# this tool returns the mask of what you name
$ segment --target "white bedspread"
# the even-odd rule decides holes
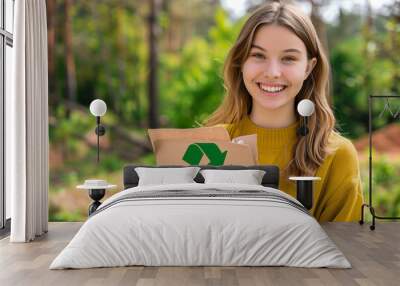
[[[288,204],[260,198],[212,197],[184,197],[123,200],[113,205],[114,201],[135,192],[174,190],[203,190],[207,189],[228,190],[261,190],[280,195],[298,203],[295,199],[276,189],[251,185],[213,184],[180,184],[175,185],[135,187],[116,194],[105,201],[99,209],[104,208],[85,222],[72,240],[50,265],[50,269],[103,267],[135,265],[156,266],[211,266],[280,266],[350,268],[351,265],[313,217]]]

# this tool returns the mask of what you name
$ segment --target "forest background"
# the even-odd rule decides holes
[[[80,1],[68,0],[47,0],[50,133],[50,221],[85,221],[90,200],[85,192],[76,190],[77,185],[90,178],[101,178],[118,185],[117,192],[122,189],[122,167],[127,164],[156,164],[147,136],[147,128],[169,127],[178,128],[196,127],[219,105],[224,96],[222,65],[228,52],[248,14],[238,16],[228,9],[227,1],[211,0],[150,0],[146,1],[114,0]],[[361,162],[361,173],[366,201],[368,199],[368,166],[366,137],[368,133],[368,95],[400,94],[400,1],[387,1],[376,10],[373,1],[333,0],[298,0],[288,1],[302,6],[310,16],[330,59],[332,75],[331,102],[338,122],[337,129],[356,144]],[[381,114],[385,101],[381,100],[375,105],[373,128],[385,140],[390,140],[386,147],[397,141],[398,149],[382,148],[374,155],[373,200],[379,215],[400,216],[400,134],[397,117],[387,111]],[[94,131],[96,121],[89,111],[89,103],[98,97],[107,103],[108,110],[102,121],[106,127],[106,135],[101,138],[100,164],[96,163],[96,137]],[[247,0],[244,4],[247,13],[266,1]],[[400,101],[393,99],[390,103],[394,114],[400,107]],[[337,16],[327,18],[327,11]],[[384,136],[389,125],[390,133]]]

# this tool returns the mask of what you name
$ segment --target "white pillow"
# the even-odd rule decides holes
[[[262,170],[227,170],[209,169],[201,170],[200,172],[204,178],[206,183],[227,183],[244,184],[257,185],[261,185],[264,176],[266,172]]]
[[[160,167],[152,168],[142,167],[138,167],[134,169],[138,173],[139,179],[138,186],[153,185],[176,184],[195,183],[194,179],[200,169],[199,167],[193,167],[171,168],[164,168]]]

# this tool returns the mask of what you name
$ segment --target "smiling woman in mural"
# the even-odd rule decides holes
[[[265,5],[254,11],[245,23],[235,43],[228,54],[224,69],[224,83],[227,93],[221,105],[206,121],[207,126],[225,124],[232,138],[243,135],[257,134],[258,158],[259,164],[270,164],[279,166],[281,173],[279,188],[292,196],[296,196],[294,183],[288,180],[288,176],[318,176],[322,179],[316,183],[314,189],[314,205],[311,212],[318,221],[356,221],[360,219],[361,206],[363,202],[358,157],[352,142],[340,135],[335,129],[335,118],[329,103],[329,64],[323,48],[312,23],[308,16],[295,6],[274,2]],[[315,112],[309,119],[309,133],[306,138],[298,135],[296,131],[299,127],[299,117],[296,111],[297,104],[304,99],[310,99],[315,105]]]

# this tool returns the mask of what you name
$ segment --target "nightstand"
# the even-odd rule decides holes
[[[104,180],[92,179],[84,181],[86,182],[82,185],[78,185],[77,188],[80,189],[84,189],[88,190],[89,197],[93,200],[92,204],[89,206],[88,211],[89,216],[94,212],[97,210],[97,209],[101,204],[100,200],[103,198],[107,189],[115,188],[116,186],[117,185],[112,185],[108,183]]]

